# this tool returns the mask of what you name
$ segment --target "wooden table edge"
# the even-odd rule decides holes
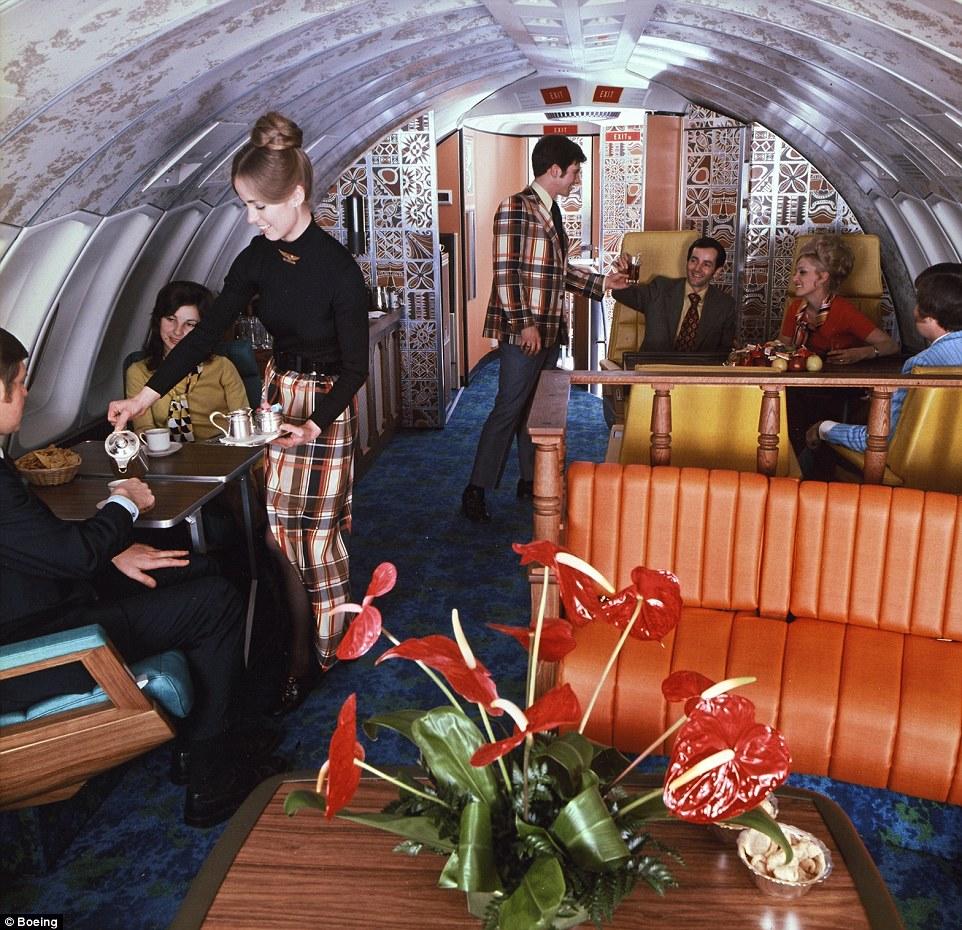
[[[271,777],[256,787],[233,816],[193,880],[168,930],[200,930],[207,915],[237,855],[259,819],[281,785],[288,782],[316,782],[316,770],[300,770]],[[872,930],[905,930],[893,898],[865,845],[848,816],[838,804],[823,794],[800,787],[783,787],[776,790],[776,795],[811,801],[822,817],[845,861]],[[641,776],[637,783],[655,785],[661,782],[657,779]]]

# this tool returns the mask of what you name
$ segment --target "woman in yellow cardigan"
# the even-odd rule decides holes
[[[249,406],[247,393],[243,382],[234,364],[224,356],[212,355],[198,365],[167,394],[159,398],[143,413],[132,421],[136,431],[153,428],[169,427],[172,442],[202,441],[221,434],[208,420],[213,411],[227,412]],[[205,286],[189,281],[171,281],[159,291],[151,316],[149,333],[144,345],[145,358],[130,365],[125,375],[125,391],[127,398],[136,395],[146,383],[164,358],[198,323],[213,301],[213,294]]]

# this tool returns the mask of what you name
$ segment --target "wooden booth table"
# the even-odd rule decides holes
[[[150,482],[155,498],[155,506],[142,514],[138,521],[138,526],[153,529],[168,529],[186,520],[190,528],[192,545],[199,551],[204,551],[205,544],[199,512],[203,505],[218,495],[224,486],[214,481],[188,483],[162,480]],[[72,521],[86,520],[96,514],[96,504],[111,495],[104,481],[76,478],[69,483],[50,487],[36,486],[32,489],[60,519]]]
[[[203,484],[213,482],[219,485],[218,492],[229,482],[236,480],[240,485],[245,537],[248,554],[250,583],[246,621],[244,654],[246,660],[249,650],[258,582],[258,570],[254,537],[253,509],[254,503],[252,468],[264,456],[265,446],[228,446],[216,441],[184,443],[180,451],[166,456],[146,456],[147,470],[145,474],[139,460],[135,459],[128,468],[129,477],[142,477],[153,486],[159,481]],[[71,448],[83,458],[77,475],[84,478],[102,477],[110,480],[120,476],[113,460],[107,454],[101,441],[85,441]],[[150,528],[155,524],[141,520],[138,525]],[[192,541],[196,523],[202,526],[199,519],[191,523]],[[153,511],[146,516],[153,518]]]
[[[481,922],[467,914],[465,894],[436,887],[445,858],[424,852],[415,857],[392,852],[400,837],[336,818],[329,822],[318,812],[305,810],[290,818],[283,813],[283,800],[292,789],[313,787],[316,773],[302,773],[271,778],[260,785],[237,812],[195,879],[170,930],[256,930],[322,928],[333,930],[477,930]],[[696,928],[757,928],[767,930],[896,930],[902,926],[894,902],[850,820],[834,802],[814,792],[788,788],[779,790],[780,820],[813,831],[831,850],[835,868],[825,883],[794,902],[764,897],[737,856],[734,843],[721,843],[703,826],[671,822],[653,824],[650,832],[682,855],[685,865],[670,863],[680,887],[669,890],[663,898],[639,884],[616,912],[610,930],[634,930],[649,926]],[[397,795],[395,787],[365,777],[349,809],[378,810]]]

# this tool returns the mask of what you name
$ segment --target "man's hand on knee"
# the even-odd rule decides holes
[[[113,558],[111,563],[125,576],[150,588],[155,588],[158,582],[146,572],[166,568],[184,567],[189,564],[187,550],[160,550],[145,544],[135,543]]]

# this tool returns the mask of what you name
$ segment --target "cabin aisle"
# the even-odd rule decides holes
[[[450,632],[450,611],[456,607],[479,657],[493,673],[502,695],[519,700],[525,656],[513,642],[486,629],[486,622],[525,624],[528,586],[509,543],[530,539],[530,505],[515,500],[516,462],[510,459],[501,489],[488,497],[494,520],[487,526],[474,526],[459,515],[460,494],[468,474],[478,434],[496,390],[497,364],[488,364],[463,393],[451,423],[443,431],[410,431],[398,435],[355,490],[352,572],[355,599],[362,598],[373,568],[382,561],[394,561],[400,574],[395,590],[378,601],[387,629],[400,638]],[[181,824],[182,790],[167,782],[168,748],[162,748],[127,765],[120,781],[48,875],[3,880],[1,913],[63,913],[68,930],[160,930],[170,923],[193,877],[223,829],[198,832]],[[851,815],[898,902],[908,927],[929,930],[961,926],[962,810],[817,778],[792,779],[834,797]],[[300,710],[285,720],[286,736],[281,748],[292,769],[317,767],[322,763],[338,709],[347,695],[357,691],[360,720],[384,710],[443,701],[434,686],[412,663],[398,661],[376,668],[372,656],[336,666]],[[569,458],[603,459],[607,437],[600,400],[578,390],[570,406]],[[363,739],[369,761],[376,765],[414,761],[407,742],[386,734],[376,742]],[[260,636],[270,635],[270,609],[260,610]]]

